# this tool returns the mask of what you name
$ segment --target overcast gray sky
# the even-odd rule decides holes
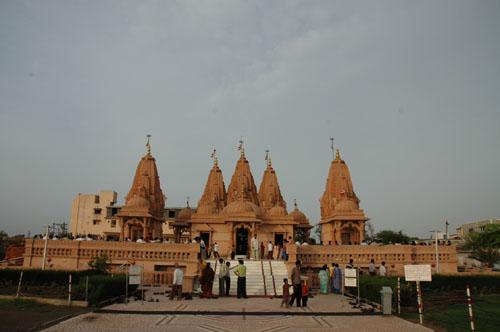
[[[270,149],[283,194],[290,207],[294,197],[313,224],[319,220],[319,199],[324,189],[331,156],[329,137],[333,136],[350,170],[361,205],[377,230],[386,229],[402,230],[413,235],[428,235],[429,230],[442,228],[446,217],[453,228],[472,219],[500,217],[500,1],[97,1],[0,1],[0,228],[12,233],[37,232],[54,220],[69,220],[71,201],[77,193],[95,193],[102,189],[116,189],[121,203],[131,184],[137,162],[145,152],[145,134],[152,134],[152,147],[169,207],[183,205],[188,194],[195,204],[200,197],[211,165],[210,152],[216,146],[227,187],[236,163],[238,138],[243,136],[255,179],[259,185],[265,165],[265,149]]]

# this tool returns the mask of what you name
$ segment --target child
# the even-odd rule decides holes
[[[290,306],[289,302],[290,298],[289,288],[292,286],[289,284],[288,285],[288,280],[289,279],[285,278],[283,280],[283,298],[281,304],[281,309],[285,303],[286,307],[287,308],[291,307]]]
[[[306,280],[302,280],[302,286],[301,290],[302,300],[302,306],[305,307],[307,306],[308,296],[308,289],[307,282]]]

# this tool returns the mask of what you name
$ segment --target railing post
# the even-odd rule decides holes
[[[401,294],[400,281],[400,277],[398,277],[397,280],[397,305],[398,315],[402,314],[401,313]]]
[[[467,297],[468,308],[470,324],[471,331],[475,331],[475,322],[472,307],[472,301],[470,289],[469,285],[466,285],[466,289]]]
[[[23,274],[24,270],[23,272],[22,270],[20,276],[17,290],[16,294],[16,298],[18,298],[20,293],[21,284],[22,282]]]
[[[69,278],[68,295],[68,305],[71,305],[71,298],[72,282],[72,274],[69,274]]]
[[[417,281],[416,282],[417,298],[418,304],[419,320],[420,324],[423,324],[423,306],[421,292],[420,283],[421,282]]]

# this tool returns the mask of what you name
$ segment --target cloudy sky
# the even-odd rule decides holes
[[[442,228],[446,218],[453,229],[466,221],[500,216],[500,1],[138,1],[17,1],[0,0],[0,228],[12,233],[40,232],[44,224],[68,219],[73,196],[111,188],[119,193],[120,203],[130,186],[137,162],[144,153],[145,135],[151,133],[153,153],[157,160],[161,182],[169,206],[183,206],[187,195],[196,203],[200,197],[211,165],[210,152],[216,146],[227,187],[238,156],[237,142],[242,135],[257,185],[261,182],[266,148],[270,150],[284,196],[290,207],[294,198],[313,223],[319,220],[319,199],[323,192],[331,156],[329,137],[333,137],[350,169],[361,204],[377,230],[392,229],[427,237],[429,230]]]

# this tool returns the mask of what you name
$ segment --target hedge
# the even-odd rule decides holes
[[[93,270],[75,271],[35,270],[31,269],[29,270],[24,270],[21,289],[21,293],[27,295],[41,296],[59,298],[67,297],[68,288],[69,274],[72,274],[72,298],[75,300],[85,300],[86,276],[89,276],[88,281],[88,300],[90,304],[98,304],[105,300],[121,296],[125,294],[125,275],[104,275]],[[0,294],[14,295],[17,289],[21,270],[12,270],[6,269],[0,271]],[[130,295],[138,286],[129,286]]]
[[[436,293],[443,293],[455,291],[461,291],[465,292],[466,285],[470,285],[473,294],[483,293],[500,293],[500,276],[488,275],[433,275],[432,282],[422,282],[421,284],[424,294],[429,292]],[[360,296],[376,303],[381,303],[380,289],[384,286],[389,286],[393,291],[393,306],[397,305],[397,277],[361,276],[360,281]],[[401,281],[401,306],[416,306],[416,282],[406,282],[402,276]]]

